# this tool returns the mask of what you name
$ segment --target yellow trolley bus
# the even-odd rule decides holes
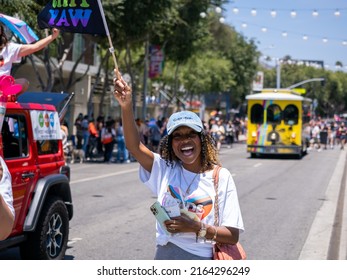
[[[307,150],[309,143],[309,124],[311,113],[311,99],[306,98],[297,94],[293,91],[288,89],[265,89],[261,93],[248,95],[246,98],[248,102],[247,111],[248,116],[247,133],[247,151],[253,157],[264,154],[290,154],[297,155],[300,159]]]

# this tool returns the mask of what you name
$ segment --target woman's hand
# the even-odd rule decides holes
[[[197,233],[200,229],[200,222],[195,221],[191,219],[184,215],[181,215],[181,216],[173,218],[170,220],[165,221],[164,223],[168,231],[171,233],[188,232],[192,232]]]
[[[60,32],[60,30],[56,28],[53,28],[52,31],[52,38],[53,40],[57,38],[59,36]]]
[[[121,107],[125,107],[127,105],[132,104],[132,91],[130,86],[125,82],[123,78],[120,74],[117,69],[114,70],[116,78],[114,78],[114,95]]]

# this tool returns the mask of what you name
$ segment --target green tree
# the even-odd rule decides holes
[[[11,16],[16,15],[20,18],[25,20],[28,24],[30,26],[35,29],[36,29],[37,25],[37,14],[41,7],[40,1],[26,0],[17,1],[9,0],[0,0],[1,13]]]
[[[102,1],[120,70],[130,74],[135,97],[138,89],[143,91],[147,88],[144,69],[148,58],[147,48],[149,44],[157,44],[163,46],[165,53],[165,70],[163,76],[153,81],[158,83],[161,87],[168,86],[174,94],[179,94],[192,96],[208,92],[230,92],[235,104],[241,103],[243,98],[249,91],[256,69],[257,54],[254,42],[246,39],[231,27],[221,23],[211,7],[221,6],[228,1],[188,0],[160,0],[156,1],[118,0],[104,0]],[[49,71],[62,79],[62,71],[54,69],[61,67],[71,51],[71,44],[66,45],[62,39],[55,49],[51,45],[49,50],[56,53],[59,61],[57,65],[52,64],[48,50],[45,55],[40,57]],[[101,38],[91,41],[101,46],[99,50],[101,65],[105,73],[112,75],[112,60],[108,51],[109,43],[108,38]],[[36,6],[31,9],[31,15],[23,13],[24,19],[31,19],[36,21],[36,15],[47,2],[42,0],[35,1],[22,1]],[[56,85],[71,87],[76,79],[73,75],[66,81],[59,81]],[[209,16],[205,18],[201,17],[202,12],[208,12]],[[82,61],[83,51],[76,64]],[[21,10],[25,11],[25,4]],[[52,83],[47,80],[47,85]]]
[[[311,66],[288,64],[281,64],[281,82],[282,88],[288,87],[299,82],[315,78],[324,78],[325,80],[324,84],[317,82],[306,83],[299,87],[306,89],[305,96],[312,99],[316,99],[318,101],[318,105],[316,109],[316,114],[325,117],[331,117],[335,114],[340,114],[346,111],[347,107],[347,74],[341,71],[334,71],[316,68]],[[272,88],[276,88],[276,79],[277,77],[275,68],[271,69],[263,69],[265,76],[265,87]]]
[[[223,24],[217,24],[220,22],[214,21],[211,24],[210,28],[213,38],[211,44],[214,50],[218,53],[220,57],[229,61],[229,65],[230,67],[228,72],[229,88],[230,97],[234,106],[238,107],[243,103],[245,96],[251,92],[251,88],[252,82],[256,74],[258,67],[258,58],[259,54],[253,39],[248,40],[243,36],[235,31],[233,27]]]

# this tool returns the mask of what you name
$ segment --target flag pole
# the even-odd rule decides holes
[[[109,44],[110,46],[109,51],[111,52],[115,66],[116,71],[117,79],[120,79],[120,73],[118,67],[117,60],[115,55],[115,51],[113,45],[108,27],[105,16],[102,4],[101,4],[100,0],[97,0],[99,7],[99,8],[103,22],[107,37],[108,37]]]

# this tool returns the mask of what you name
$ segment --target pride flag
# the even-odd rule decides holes
[[[66,32],[77,33],[86,33],[107,36],[109,33],[105,18],[103,9],[100,0],[51,0],[39,14],[38,17],[38,24],[41,29],[50,28],[56,28]]]
[[[30,27],[23,21],[17,18],[16,18],[0,13],[0,22],[2,23],[10,29],[23,43],[28,43],[26,44],[32,43],[38,40],[38,37]]]

